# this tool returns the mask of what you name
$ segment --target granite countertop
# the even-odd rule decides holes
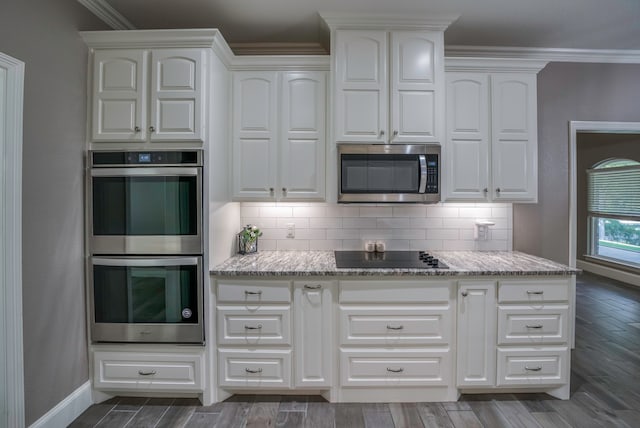
[[[469,276],[492,275],[572,275],[581,271],[546,259],[519,252],[495,251],[430,251],[430,253],[448,265],[450,269],[337,269],[333,251],[263,251],[257,253],[234,256],[212,269],[210,273],[217,276]]]

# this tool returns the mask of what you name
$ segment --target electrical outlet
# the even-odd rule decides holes
[[[295,237],[295,224],[293,223],[287,223],[286,225],[287,231],[287,235],[285,236],[289,239],[294,239]]]

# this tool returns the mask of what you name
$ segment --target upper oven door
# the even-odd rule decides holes
[[[202,225],[202,167],[146,167],[128,168],[92,168],[90,177],[89,194],[90,245],[92,254],[201,254],[203,249],[201,223]]]

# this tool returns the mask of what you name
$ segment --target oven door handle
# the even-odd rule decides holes
[[[422,194],[426,192],[427,178],[427,170],[426,155],[419,155],[418,158],[419,158],[420,168],[420,177],[419,188],[418,193]]]
[[[130,176],[198,176],[202,169],[198,167],[130,167],[128,168],[95,168],[91,169],[91,177],[97,177]]]
[[[199,266],[200,262],[199,257],[172,257],[142,258],[120,257],[111,257],[107,258],[97,257],[92,257],[91,261],[93,265],[112,266],[121,266],[146,267],[194,265]]]

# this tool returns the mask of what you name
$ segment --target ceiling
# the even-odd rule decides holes
[[[153,0],[99,0],[107,3],[139,29],[174,28],[218,28],[229,44],[262,43],[306,43],[326,45],[327,35],[318,13],[375,14],[406,14],[414,17],[447,14],[460,16],[445,32],[446,45],[493,46],[586,49],[640,49],[640,0]]]

